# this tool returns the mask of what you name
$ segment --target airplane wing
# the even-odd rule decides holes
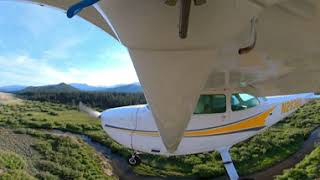
[[[95,25],[112,36],[116,38],[116,36],[113,31],[112,29],[106,22],[99,12],[92,6],[84,9],[79,14],[79,16]],[[42,6],[47,6],[57,8],[57,9],[65,11],[74,4],[78,3],[81,0],[15,0],[18,1],[25,2],[29,2],[41,5]]]
[[[318,91],[320,83],[319,75],[320,71],[319,51],[320,35],[319,8],[320,0],[245,0],[241,1],[227,0],[208,1],[204,4],[189,0],[179,1],[175,6],[175,1],[149,0],[100,0],[96,5],[101,9],[100,13],[91,6],[80,13],[81,16],[119,39],[128,49],[147,99],[157,123],[162,139],[169,152],[174,152],[177,148],[192,114],[199,95],[203,90],[213,88],[238,88],[244,91],[251,91],[260,96],[303,92]],[[79,0],[66,1],[62,0],[32,0],[65,9],[74,2],[78,2]],[[256,33],[254,44],[250,43],[253,36],[253,26],[252,22],[254,18],[258,19],[254,29]]]
[[[320,79],[319,77],[320,63],[319,59],[320,55],[320,49],[319,47],[320,37],[317,35],[320,29],[320,24],[318,21],[320,17],[319,1],[312,0],[308,1],[290,0],[272,6],[265,9],[259,14],[257,26],[257,39],[256,46],[253,51],[241,57],[230,64],[229,76],[232,82],[229,83],[236,87],[240,87],[251,91],[257,95],[261,96],[287,94],[291,94],[305,92],[317,92],[320,88]],[[208,88],[224,86],[216,82],[219,72],[214,70],[207,85]]]

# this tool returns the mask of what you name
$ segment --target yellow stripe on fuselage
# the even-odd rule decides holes
[[[184,136],[188,137],[192,136],[193,137],[202,136],[206,136],[222,134],[236,132],[249,129],[257,128],[265,126],[265,121],[266,119],[273,110],[275,108],[272,108],[254,117],[239,122],[224,126],[210,129],[193,131],[194,130],[188,131],[187,130],[184,134]]]
[[[184,133],[184,137],[196,137],[207,136],[224,134],[237,132],[257,128],[261,128],[265,126],[265,121],[269,115],[274,109],[274,107],[270,109],[253,117],[244,120],[239,122],[237,122],[219,127],[208,128],[206,129],[193,130],[189,130]],[[145,131],[135,130],[137,131],[120,129],[119,130],[127,131],[136,135],[149,136],[160,136],[159,132],[157,131]]]

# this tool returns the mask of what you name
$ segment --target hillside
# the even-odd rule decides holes
[[[18,85],[13,85],[9,86],[4,86],[0,87],[0,92],[16,92],[24,89],[25,87],[26,89],[26,86]]]
[[[32,86],[28,87],[20,91],[17,92],[19,93],[51,93],[68,92],[78,92],[79,90],[69,85],[64,83],[62,83],[55,85],[37,86],[38,87]]]
[[[35,92],[73,92],[77,91],[98,92],[109,92],[128,93],[136,93],[143,92],[143,90],[140,84],[141,83],[135,83],[122,85],[110,86],[94,86],[82,83],[71,83],[69,84],[61,83],[59,84],[54,85],[36,86],[30,86],[18,85],[4,86],[0,87],[0,92],[18,93]]]
[[[85,91],[103,91],[108,87],[102,86],[92,86],[87,84],[79,83],[70,83],[72,84],[68,84],[71,86],[78,89],[78,90]]]
[[[143,92],[143,90],[140,84],[138,83],[134,83],[132,84],[125,85],[121,85],[114,87],[108,88],[104,91],[112,92],[115,92],[130,93]]]

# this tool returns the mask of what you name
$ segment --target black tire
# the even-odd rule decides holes
[[[128,160],[129,165],[133,166],[137,165],[137,161],[135,157],[129,157]]]
[[[139,156],[137,154],[135,157],[136,163],[136,165],[139,165],[141,162],[141,160]]]
[[[128,161],[129,165],[134,166],[135,166],[141,163],[141,160],[139,156],[132,156],[128,158]]]

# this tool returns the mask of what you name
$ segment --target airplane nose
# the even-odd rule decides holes
[[[117,142],[129,148],[133,148],[132,145],[132,131],[135,130],[136,124],[136,108],[130,107],[120,107],[122,108],[117,108],[111,109],[104,111],[101,115],[101,124],[104,130],[109,136],[110,137]]]
[[[136,125],[135,114],[136,110],[134,108],[126,107],[122,107],[120,108],[115,108],[104,111],[101,115],[101,122],[105,129],[105,127],[117,129],[121,129],[134,130]]]

